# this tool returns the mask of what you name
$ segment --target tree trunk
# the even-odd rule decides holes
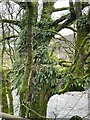
[[[33,119],[38,118],[38,119],[42,118],[46,118],[46,113],[48,100],[50,96],[50,90],[47,88],[51,87],[47,84],[45,84],[45,86],[41,89],[42,90],[34,95],[33,93],[33,97],[31,98],[31,102],[30,106],[31,104],[31,109],[38,113],[38,114],[35,113],[31,111],[30,112],[29,110],[30,114],[29,118],[35,118]]]
[[[88,34],[87,29],[83,29],[85,28],[81,29],[80,26],[78,28],[78,21],[77,23],[77,38],[75,44],[76,48],[75,53],[75,58],[77,56],[78,52],[79,49],[83,41],[87,35]],[[85,47],[87,45],[84,45],[84,47],[80,50],[78,59],[78,63],[75,71],[79,77],[83,76],[84,72],[84,61],[85,51]],[[77,19],[81,17],[82,15],[82,13],[81,2],[75,2],[76,6],[76,17]],[[82,20],[80,24],[81,26],[82,22]]]
[[[6,82],[4,78],[4,71],[2,71],[2,94],[1,99],[2,103],[1,101],[2,109],[1,111],[7,113],[8,113],[8,105],[7,98],[6,94],[7,90]]]
[[[27,38],[26,42],[27,46],[27,52],[26,50],[27,54],[26,67],[24,74],[23,81],[22,79],[22,84],[20,92],[20,99],[21,103],[20,112],[20,116],[25,117],[26,112],[26,108],[23,106],[22,105],[24,102],[26,105],[29,93],[29,80],[31,75],[32,67],[31,69],[33,60],[33,53],[32,42],[32,38],[33,34],[32,36],[33,32],[32,30],[33,24],[33,12],[34,14],[33,7],[33,3],[31,2],[28,3],[26,3],[26,9],[27,23]]]
[[[45,85],[42,89],[40,93],[39,107],[40,111],[39,109],[39,114],[45,117],[46,117],[46,113],[48,100],[50,97],[50,88],[49,90],[50,86],[49,84],[45,84]]]
[[[6,84],[4,71],[3,68],[4,55],[5,49],[5,41],[3,41],[2,55],[1,58],[2,56],[1,60],[2,58],[1,63],[1,70],[2,68],[1,72],[2,74],[1,78],[2,82],[2,86],[1,99],[2,108],[2,112],[4,112],[8,113],[8,105],[6,93],[7,92],[7,88]],[[4,29],[4,24],[2,22],[2,34],[4,36],[2,36],[4,40],[5,36]]]
[[[80,17],[82,14],[82,8],[80,0],[78,0],[78,3],[77,0],[75,0],[75,6],[76,14],[76,18]]]

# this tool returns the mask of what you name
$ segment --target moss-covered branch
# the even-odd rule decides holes
[[[73,74],[77,66],[76,63],[77,65],[78,61],[79,54],[81,50],[84,46],[88,39],[89,41],[90,39],[90,37],[86,37],[82,42],[82,43],[79,50],[78,51],[77,55],[69,70],[69,74],[66,75],[69,75],[69,80],[63,89],[58,90],[58,94],[64,93],[65,92],[69,90],[71,84],[73,84],[75,82],[76,78],[73,78],[72,74]],[[87,56],[87,58],[90,54],[90,51]],[[84,63],[85,65],[85,60]]]
[[[29,78],[31,73],[32,67],[33,57],[33,53],[32,49],[33,51],[32,46],[32,34],[33,30],[32,32],[33,20],[33,4],[31,3],[28,4],[27,2],[27,8],[26,12],[27,16],[27,42],[26,40],[27,44],[27,56],[26,65],[26,69],[24,73],[23,81],[22,84],[23,82],[21,90],[22,93],[26,91],[26,87],[27,88],[29,84],[28,85],[29,82]],[[32,10],[32,15],[31,13]]]
[[[62,29],[67,27],[69,24],[74,23],[72,22],[76,19],[74,18],[70,18],[68,19],[63,23],[57,26],[56,31],[58,31],[62,30]]]
[[[59,23],[68,18],[69,16],[69,14],[65,15],[63,15],[63,16],[56,20],[52,23],[52,26],[57,26],[58,24]]]
[[[63,89],[58,90],[58,94],[64,93],[68,91],[70,87],[71,84],[74,83],[75,80],[73,79],[69,79],[69,80]]]
[[[7,36],[1,40],[0,41],[1,42],[6,41],[4,40],[9,40],[9,39],[18,37],[18,35],[13,35],[11,36]]]
[[[71,7],[65,7],[61,8],[53,9],[52,12],[63,11],[63,10],[67,10]]]
[[[86,37],[82,42],[82,43],[78,51],[75,59],[73,63],[70,68],[70,71],[73,72],[74,72],[74,71],[76,67],[76,65],[78,61],[79,55],[81,50],[84,46],[88,39],[89,41],[90,39],[90,37]]]
[[[65,27],[69,29],[71,29],[73,32],[77,32],[77,30],[69,26]]]
[[[27,43],[26,54],[27,55],[26,58],[27,56],[26,63],[26,67],[24,73],[23,80],[22,78],[22,83],[20,91],[20,105],[21,103],[20,110],[20,116],[25,117],[26,115],[26,109],[23,105],[22,107],[23,102],[27,104],[27,102],[29,95],[29,89],[31,74],[32,70],[33,56],[33,50],[32,43],[33,29],[32,31],[33,27],[33,20],[34,8],[32,7],[34,7],[32,2],[28,2],[30,3],[26,3],[26,9],[27,23],[26,22],[27,30],[27,34],[26,45]]]
[[[0,23],[8,23],[12,24],[17,25],[20,27],[20,21],[12,20],[4,19],[0,19]]]
[[[76,14],[74,8],[73,2],[68,3],[70,4],[69,10],[70,12],[68,16],[67,15],[67,20],[63,23],[59,25],[56,27],[56,31],[60,31],[62,29],[66,27],[71,23],[73,23],[73,22],[76,18]]]

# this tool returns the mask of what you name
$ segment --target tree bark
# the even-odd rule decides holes
[[[33,7],[33,3],[31,2],[28,3],[26,3],[26,9],[27,23],[27,37],[26,41],[27,47],[27,51],[26,49],[27,54],[26,67],[23,78],[22,83],[21,89],[20,92],[20,99],[22,105],[23,103],[23,101],[26,105],[29,94],[29,86],[31,73],[32,69],[33,57],[33,51],[32,44],[33,30],[33,14],[34,12]],[[25,117],[26,112],[26,108],[21,105],[20,114],[20,116]]]
[[[87,35],[88,33],[87,29],[81,29],[80,26],[79,28],[77,24],[77,38],[75,44],[76,48],[75,53],[75,57],[76,57],[79,49],[83,41]],[[76,72],[78,76],[83,76],[84,72],[84,60],[85,52],[85,48],[86,44],[81,50],[79,54],[77,67],[75,71]],[[81,2],[76,2],[78,1],[75,2],[76,6],[76,17],[77,19],[82,16],[82,11]],[[78,23],[78,22],[77,21],[77,23]],[[81,22],[81,24],[82,24],[82,23]]]
[[[5,41],[3,41],[2,45],[3,43],[2,54],[1,58],[2,56],[1,60],[2,59],[1,61],[2,73],[2,87],[1,100],[2,107],[2,111],[8,113],[8,105],[6,93],[7,92],[7,88],[5,78],[5,72],[4,74],[5,71],[3,69],[4,58],[5,46]],[[2,22],[2,34],[4,36],[2,36],[4,40],[5,36],[4,29],[4,24]]]

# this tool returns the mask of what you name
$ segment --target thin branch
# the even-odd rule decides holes
[[[67,27],[70,23],[71,23],[76,19],[71,18],[73,19],[68,18],[70,19],[67,19],[64,23],[57,26],[56,31],[58,31],[62,30],[62,29]]]
[[[67,10],[71,7],[65,7],[61,8],[53,9],[52,12],[63,11],[63,10]]]
[[[15,27],[10,24],[9,26],[13,29],[19,34],[20,32],[16,29],[15,28]]]
[[[22,104],[25,108],[31,111],[35,114],[42,118],[47,118],[43,116],[38,113],[30,108],[29,109],[26,105]]]
[[[26,9],[26,3],[24,2],[20,2],[14,1],[14,3],[18,4],[22,9]],[[14,0],[12,0],[12,1],[13,1]],[[29,2],[28,1],[28,3],[29,3]]]
[[[70,29],[75,32],[76,32],[78,31],[73,28],[69,26],[65,27],[69,29]]]
[[[11,35],[13,36],[8,36],[1,40],[0,41],[1,42],[3,42],[5,40],[9,40],[9,39],[18,37],[18,35]]]
[[[67,40],[65,37],[64,38],[58,38],[59,41],[62,41],[65,42],[68,46],[74,49],[77,47],[71,41]],[[70,44],[72,44],[70,45]],[[71,46],[71,45],[73,45]],[[56,39],[56,38],[55,38]],[[66,45],[65,45],[66,46]]]
[[[20,27],[20,21],[12,20],[4,19],[0,19],[0,23],[8,23],[12,24],[17,25]]]
[[[90,55],[90,50],[85,57],[84,60],[85,62],[86,60]]]
[[[60,40],[65,42],[66,44],[66,42],[70,43],[73,47],[73,48],[77,49],[75,45],[70,41],[64,37],[64,36],[57,32],[53,30],[46,30],[48,31],[56,34],[60,36],[62,38],[57,38]],[[56,38],[55,37],[55,39],[56,39]]]
[[[69,54],[73,55],[73,51],[67,47],[63,46],[62,47],[69,56]],[[69,49],[69,50],[68,51],[68,49]]]
[[[51,26],[57,26],[58,24],[59,23],[68,18],[70,14],[70,13],[66,15],[64,15],[58,19],[53,22]]]
[[[70,13],[66,21],[63,23],[57,26],[56,31],[60,31],[62,29],[66,27],[70,24],[74,22],[73,21],[77,20],[76,19],[76,14],[73,8],[71,7],[70,6],[71,10],[70,8]]]

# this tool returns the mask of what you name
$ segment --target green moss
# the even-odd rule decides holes
[[[8,105],[6,93],[7,93],[7,88],[4,74],[4,71],[2,69],[2,97],[1,95],[2,100],[1,105],[2,103],[2,112],[8,113]]]

